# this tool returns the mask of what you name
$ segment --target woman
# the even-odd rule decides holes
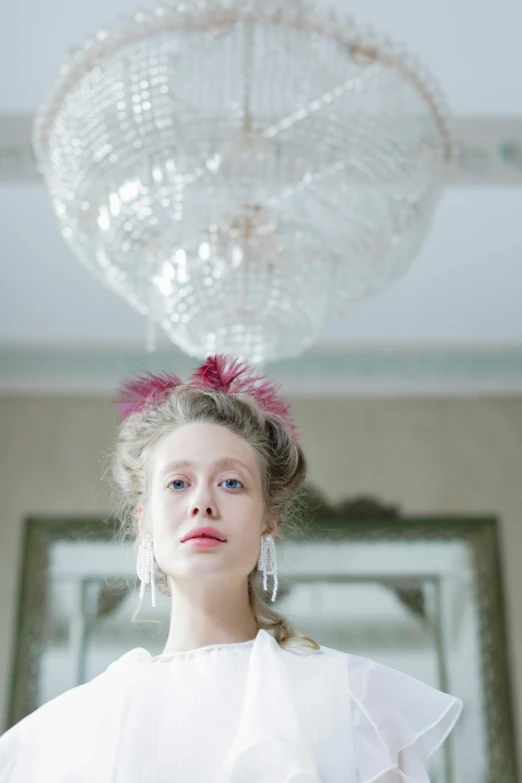
[[[171,597],[171,626],[162,655],[153,656],[141,647],[126,653],[90,682],[69,690],[38,709],[0,737],[0,783],[317,783],[426,783],[426,761],[451,731],[461,711],[462,701],[371,660],[319,645],[261,599],[266,590],[271,603],[277,595],[277,566],[274,539],[288,525],[293,502],[306,477],[306,462],[288,406],[274,385],[246,363],[218,355],[201,364],[187,384],[171,374],[132,379],[122,384],[118,404],[123,418],[113,458],[113,474],[121,493],[122,530],[139,543],[137,563],[141,602],[148,584],[154,607],[156,586]]]

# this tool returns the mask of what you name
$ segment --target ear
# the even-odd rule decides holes
[[[141,506],[137,508],[137,514],[139,533],[142,540],[144,540],[149,537],[143,508]]]
[[[264,532],[268,534],[269,533],[270,534],[275,538],[277,534],[278,523],[279,524],[277,519],[274,519],[267,521],[266,528]]]

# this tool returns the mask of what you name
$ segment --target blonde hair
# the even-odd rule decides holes
[[[147,466],[152,451],[156,444],[176,428],[188,424],[202,422],[222,425],[248,442],[255,452],[260,470],[264,506],[267,516],[278,519],[277,537],[282,541],[301,537],[305,527],[296,520],[300,490],[306,477],[307,467],[302,447],[292,436],[278,415],[264,413],[253,397],[243,393],[228,394],[218,391],[178,385],[162,403],[131,414],[121,424],[112,454],[110,467],[115,490],[114,494],[119,524],[117,536],[120,540],[137,540],[139,536],[137,507],[146,506],[150,488]],[[262,597],[262,582],[256,567],[248,576],[249,599],[259,628],[271,631],[279,645],[286,648],[297,646],[320,650],[319,644],[312,638],[298,632],[288,619],[265,603]],[[166,575],[157,565],[158,589],[166,595],[170,594]]]

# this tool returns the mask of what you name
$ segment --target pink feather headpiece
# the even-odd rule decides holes
[[[262,410],[266,413],[280,416],[293,438],[298,439],[298,429],[291,415],[290,406],[279,393],[279,387],[264,375],[257,373],[256,369],[245,361],[221,354],[209,357],[193,373],[189,380],[185,383],[173,373],[167,372],[157,375],[147,372],[139,376],[122,381],[118,388],[118,397],[115,402],[119,410],[122,421],[133,413],[149,407],[154,407],[164,401],[177,386],[184,385],[201,389],[211,389],[228,394],[247,394],[254,398]]]

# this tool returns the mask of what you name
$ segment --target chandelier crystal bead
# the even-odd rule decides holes
[[[142,8],[97,32],[68,55],[49,94],[34,120],[33,142],[37,163],[46,183],[64,238],[80,261],[105,285],[125,298],[133,308],[163,328],[168,337],[190,355],[203,358],[212,353],[228,353],[258,364],[301,353],[318,339],[326,324],[406,272],[428,232],[453,151],[449,117],[443,96],[429,73],[401,47],[373,30],[299,0],[204,0]]]

